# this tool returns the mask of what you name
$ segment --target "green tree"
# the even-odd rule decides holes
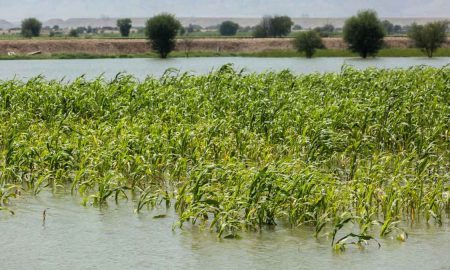
[[[130,29],[132,28],[132,23],[131,19],[127,18],[123,18],[125,19],[121,19],[117,20],[117,27],[118,27],[122,37],[128,37],[130,33]]]
[[[239,28],[239,24],[236,23],[232,21],[224,21],[220,26],[219,30],[221,35],[226,36],[232,36],[236,35],[237,31]]]
[[[275,16],[271,21],[271,36],[275,37],[279,37],[286,36],[291,32],[292,27],[294,24],[290,17],[286,16]]]
[[[311,58],[315,53],[317,49],[324,48],[321,37],[317,31],[308,31],[306,32],[301,32],[297,34],[294,40],[294,45],[296,49],[300,52],[304,52],[307,58]]]
[[[146,26],[146,36],[150,39],[153,49],[159,54],[161,58],[167,58],[168,54],[175,48],[175,38],[177,34],[181,27],[181,24],[173,15],[165,13],[157,15],[147,21]]]
[[[429,23],[425,25],[421,25],[413,24],[409,32],[408,31],[408,35],[414,42],[416,47],[419,48],[427,54],[427,56],[431,58],[436,50],[441,47],[441,45],[445,42],[446,38],[446,30],[449,22],[440,21],[442,22],[435,22]]]
[[[358,14],[350,18],[346,21],[343,30],[344,39],[348,44],[350,50],[357,53],[364,58],[368,56],[375,56],[382,47],[383,45],[383,39],[385,35],[382,23],[380,22],[375,11],[369,10],[358,12]]]
[[[293,24],[294,24],[290,17],[286,16],[276,16],[274,17],[268,16],[262,18],[262,20],[259,25],[255,26],[254,37],[258,38],[275,37],[280,37],[288,35],[291,31]]]
[[[40,34],[42,27],[42,23],[35,18],[29,18],[22,21],[22,23],[21,32],[23,36],[29,38],[34,37],[38,37]]]

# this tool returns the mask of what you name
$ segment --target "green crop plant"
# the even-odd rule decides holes
[[[397,233],[399,239],[405,240],[407,235],[403,228],[418,222],[447,226],[450,188],[450,69],[422,67],[400,70],[370,69],[359,71],[345,66],[340,73],[294,75],[288,71],[257,74],[234,70],[231,66],[224,66],[216,71],[199,76],[169,70],[160,78],[150,77],[142,81],[121,73],[112,80],[79,78],[71,82],[49,81],[40,76],[27,81],[14,80],[0,81],[0,205],[3,210],[20,189],[36,194],[46,187],[55,191],[69,191],[83,197],[84,203],[97,206],[134,197],[137,212],[163,204],[176,210],[179,226],[188,223],[201,226],[215,232],[221,237],[236,238],[241,231],[259,231],[278,224],[311,227],[315,237],[333,236],[333,248],[340,250],[349,244],[363,245],[379,233],[380,238]]]

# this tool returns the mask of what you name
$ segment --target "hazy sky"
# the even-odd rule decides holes
[[[182,17],[257,17],[270,14],[281,14],[296,17],[306,16],[315,17],[344,17],[354,14],[357,10],[371,8],[377,10],[380,16],[387,17],[450,17],[450,0],[373,0],[369,1],[365,0],[0,0],[0,19],[16,21],[26,17],[34,16],[40,19],[86,17],[149,17],[164,10]]]

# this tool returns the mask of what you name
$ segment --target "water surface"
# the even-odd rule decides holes
[[[431,226],[408,229],[410,237],[405,243],[392,239],[378,239],[382,245],[381,250],[373,243],[363,250],[351,247],[345,253],[337,254],[332,251],[329,239],[314,239],[312,230],[304,229],[291,229],[280,226],[272,230],[265,229],[260,233],[243,233],[241,240],[218,240],[215,234],[197,228],[171,229],[177,220],[175,214],[162,208],[151,212],[146,210],[141,214],[133,214],[133,202],[110,203],[108,208],[81,207],[79,198],[66,195],[52,195],[48,193],[43,193],[36,197],[25,196],[15,200],[12,208],[17,212],[15,216],[0,212],[0,225],[2,248],[0,255],[0,269],[247,269],[442,269],[450,269],[450,227],[448,222],[442,227]],[[45,227],[42,223],[42,211],[48,207]],[[167,218],[155,219],[153,217],[160,214],[167,214]]]
[[[28,79],[38,75],[42,75],[50,79],[73,79],[83,74],[90,79],[103,74],[107,78],[114,78],[119,71],[131,74],[142,80],[149,75],[159,77],[169,68],[177,69],[183,72],[191,72],[195,74],[204,74],[231,62],[238,70],[243,68],[249,72],[278,71],[288,69],[297,74],[317,72],[339,72],[343,65],[349,65],[361,69],[370,67],[385,68],[408,68],[413,66],[422,65],[441,67],[450,63],[450,57],[436,58],[418,58],[414,57],[402,58],[371,58],[367,59],[353,58],[315,58],[311,59],[290,57],[291,58],[265,58],[243,57],[201,57],[197,58],[172,58],[163,60],[151,58],[145,59],[110,59],[66,60],[8,60],[0,61],[0,79],[11,79],[15,77],[21,79]]]

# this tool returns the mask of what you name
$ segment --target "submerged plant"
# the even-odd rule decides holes
[[[217,71],[201,76],[168,72],[162,78],[148,78],[141,82],[128,75],[120,74],[113,80],[79,78],[67,84],[38,77],[26,82],[16,80],[0,81],[0,205],[3,210],[19,188],[38,194],[44,187],[56,190],[66,189],[83,197],[85,202],[100,206],[111,201],[137,197],[136,213],[163,203],[176,209],[181,227],[185,223],[204,226],[216,232],[220,237],[237,238],[241,230],[256,231],[282,223],[292,226],[311,226],[316,237],[332,235],[332,246],[339,250],[350,244],[363,245],[372,239],[376,228],[382,237],[396,233],[400,240],[408,238],[401,224],[423,221],[444,226],[449,207],[450,157],[450,69],[418,67],[407,70],[386,70],[370,69],[359,71],[346,67],[338,74],[316,74],[295,76],[289,72],[253,74],[235,71],[231,66],[225,66]],[[340,230],[350,224],[352,231]]]

